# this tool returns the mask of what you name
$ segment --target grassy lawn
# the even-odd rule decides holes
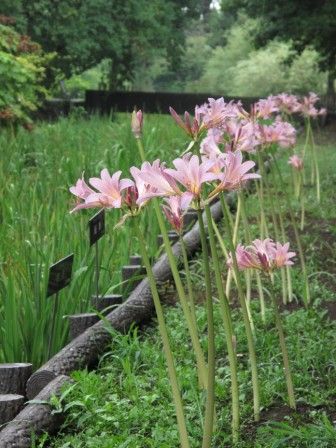
[[[336,216],[334,187],[336,183],[336,153],[332,130],[328,129],[317,137],[322,186],[322,204],[316,204],[314,188],[307,188],[306,201],[307,223],[302,235],[310,282],[312,305],[307,311],[302,307],[303,287],[302,274],[298,261],[292,271],[294,301],[282,309],[298,407],[295,413],[285,405],[287,398],[281,357],[273,313],[268,302],[268,283],[263,283],[267,306],[265,323],[261,322],[259,301],[253,288],[251,304],[254,323],[261,390],[261,423],[255,424],[252,420],[251,380],[247,356],[247,343],[241,314],[235,304],[235,290],[232,295],[234,327],[237,340],[239,367],[240,400],[242,421],[240,447],[289,448],[316,448],[336,446],[336,381],[336,325],[335,321],[336,259]],[[179,444],[173,404],[161,343],[154,320],[152,325],[141,331],[134,328],[127,336],[114,333],[110,351],[102,358],[96,371],[74,372],[75,384],[58,403],[66,412],[66,421],[61,434],[54,438],[44,437],[35,446],[69,447],[126,448],[176,448]],[[194,359],[180,305],[166,307],[166,315],[186,412],[191,446],[198,447],[201,439],[204,396],[199,392]],[[230,379],[223,327],[216,298],[214,295],[216,330],[216,399],[216,426],[213,447],[230,447]],[[206,316],[201,293],[196,315],[203,346],[206,352]],[[247,201],[251,234],[257,238],[256,213],[256,198],[252,195]],[[200,261],[196,258],[192,263],[194,290],[203,291]],[[286,152],[280,163],[289,187],[291,181]],[[286,228],[292,247],[297,250],[289,223]],[[275,196],[277,207],[285,207],[281,193]],[[280,294],[280,278],[275,278],[275,291]],[[174,290],[164,290],[161,298],[174,294]]]

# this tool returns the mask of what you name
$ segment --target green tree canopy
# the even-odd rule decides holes
[[[297,50],[302,51],[308,46],[313,47],[319,52],[322,57],[321,62],[322,69],[327,69],[329,73],[329,89],[333,90],[334,80],[336,76],[336,4],[335,0],[279,0],[275,2],[262,0],[222,0],[221,4],[222,14],[236,14],[236,17],[242,9],[248,16],[263,19],[263,25],[259,28],[255,38],[256,43],[262,46],[266,45],[271,39],[278,38],[292,41]]]
[[[12,28],[10,18],[1,15],[0,23],[0,126],[16,125],[20,123],[29,127],[31,112],[35,111],[46,93],[43,83],[45,74],[45,70],[53,55],[44,53],[39,44],[35,43],[26,35],[21,35]]]
[[[184,25],[187,20],[202,13],[207,4],[194,0],[179,1],[175,0],[125,0],[1,0],[0,13],[15,16],[19,30],[28,34],[35,40],[40,43],[45,51],[58,53],[54,64],[67,76],[83,71],[95,65],[104,59],[111,59],[109,82],[111,88],[120,88],[125,80],[131,80],[139,63],[150,59],[153,52],[164,50],[167,58],[173,66],[179,63],[184,43]]]

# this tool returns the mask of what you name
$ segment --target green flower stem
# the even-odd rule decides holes
[[[283,286],[283,295],[287,289],[288,297],[288,302],[292,302],[293,297],[292,284],[291,271],[288,265],[285,270],[281,270],[281,275]],[[278,213],[282,243],[284,243],[287,239],[284,223],[281,204],[279,203],[278,209]],[[271,169],[272,181],[274,186],[278,183],[273,169]],[[287,297],[285,294],[283,297],[283,303],[286,304],[287,302]],[[287,280],[287,288],[286,285],[286,278]]]
[[[136,140],[140,156],[142,162],[144,162],[146,159],[144,148],[142,141],[140,138],[137,138]]]
[[[215,274],[215,278],[222,315],[224,323],[230,370],[231,378],[232,413],[232,438],[234,443],[238,442],[239,434],[239,395],[237,369],[237,360],[234,345],[234,336],[231,315],[227,299],[224,292],[223,281],[222,283],[220,263],[218,255],[211,211],[209,205],[205,207],[211,251]]]
[[[259,179],[261,180],[257,179],[255,181],[255,185],[258,198],[258,202],[260,209],[260,235],[261,239],[268,238],[269,236],[268,228],[266,218],[264,207],[264,201],[263,182],[263,178]]]
[[[302,231],[304,230],[305,220],[305,205],[304,190],[302,189],[300,193],[300,197],[301,213],[300,226],[300,230]]]
[[[237,242],[239,226],[240,218],[242,214],[242,204],[238,197],[238,204],[236,213],[236,217],[234,226],[233,237],[234,244],[238,243]],[[230,215],[231,217],[231,212]]]
[[[276,300],[272,291],[273,288],[271,284],[271,298],[274,310],[275,316],[276,325],[279,337],[280,345],[282,353],[286,381],[288,394],[289,402],[290,407],[294,409],[296,408],[296,404],[295,400],[294,389],[292,379],[290,364],[288,353],[285,341],[285,336],[278,304]]]
[[[235,249],[232,238],[231,226],[230,225],[229,216],[227,212],[227,207],[225,207],[225,198],[223,192],[220,196],[221,203],[223,208],[226,227],[228,234],[229,247],[233,262],[233,269],[236,276],[239,300],[242,311],[247,338],[249,355],[251,367],[252,375],[253,400],[254,412],[254,417],[256,421],[259,421],[260,415],[260,397],[258,380],[258,376],[256,356],[253,336],[247,310],[246,303],[236,257]]]
[[[312,147],[312,152],[314,165],[316,178],[317,200],[319,203],[320,201],[320,195],[321,197],[320,188],[320,179],[319,166],[317,156],[316,147],[312,130],[312,128],[310,132],[311,137]]]
[[[232,229],[233,227],[233,238],[234,244],[236,244],[238,236],[239,225],[241,214],[241,205],[239,199],[237,207],[235,221],[233,226],[233,222],[232,215],[229,208],[230,207],[227,207],[227,211],[230,217],[231,227]],[[232,279],[233,277],[235,281],[235,279],[233,275],[232,270],[228,270],[228,272],[226,280],[226,288],[225,293],[228,301],[229,300],[230,300],[231,287]],[[226,256],[226,259],[228,259],[228,256]]]
[[[239,191],[239,201],[241,205],[241,211],[244,225],[244,229],[246,241],[249,245],[252,241],[252,238],[247,217],[245,201],[244,193]],[[264,296],[261,279],[259,272],[256,272],[257,284],[259,298],[260,302],[260,307],[262,320],[265,324],[265,305]],[[248,310],[252,318],[251,309],[250,311],[249,301],[247,301],[248,306]],[[252,328],[254,332],[253,321],[251,319]],[[250,275],[252,274],[248,271],[247,271]],[[234,243],[236,246],[235,242]]]
[[[224,257],[226,261],[229,259],[229,255],[227,250],[223,239],[215,222],[213,220],[212,222],[212,226],[215,233],[220,247]],[[227,273],[226,289],[229,283],[231,283],[232,274],[232,270],[228,270]],[[225,291],[226,302],[228,303],[228,296]],[[235,281],[235,277],[233,277],[234,279]]]
[[[276,240],[280,241],[281,237],[277,219],[277,215],[272,192],[270,188],[270,185],[268,181],[268,177],[267,177],[262,154],[258,150],[258,160],[260,168],[261,175],[266,187],[266,190],[270,204],[270,208],[273,225]],[[287,293],[288,295],[286,280],[286,273],[281,269],[281,277],[282,293],[283,303],[287,303]],[[273,178],[273,186],[275,187],[276,184]]]
[[[189,301],[189,305],[194,324],[194,325],[197,329],[197,324],[195,306],[194,294],[192,285],[191,276],[188,259],[187,253],[184,241],[182,235],[180,235],[179,241],[180,241],[182,256],[184,265],[184,269],[186,277],[188,294]]]
[[[306,136],[303,151],[303,159],[305,158],[306,152],[308,147],[310,134],[310,118],[308,117],[305,121]]]
[[[214,419],[215,397],[215,346],[214,329],[213,308],[211,284],[208,247],[205,229],[201,209],[197,210],[199,224],[203,259],[203,265],[205,281],[206,297],[207,322],[208,330],[208,374],[207,393],[205,413],[203,435],[202,448],[210,448],[212,439]]]
[[[199,339],[197,329],[194,324],[193,320],[180,276],[175,257],[173,253],[165,223],[158,200],[155,197],[152,201],[164,243],[165,249],[170,266],[177,291],[190,335],[196,359],[199,376],[202,388],[206,389],[207,385],[207,368],[204,356]],[[142,161],[145,161],[145,154],[141,139],[137,139],[139,151]]]
[[[170,345],[169,338],[166,326],[162,307],[160,301],[155,279],[151,266],[148,255],[144,236],[140,230],[140,226],[135,225],[142,258],[146,268],[147,276],[149,281],[154,304],[157,316],[160,335],[162,339],[164,352],[166,359],[168,370],[169,379],[171,384],[176,413],[180,439],[181,447],[186,448],[190,447],[183,406],[176,372],[174,362],[173,356]]]
[[[252,239],[247,218],[246,208],[244,194],[243,192],[239,192],[239,197],[241,205],[242,214],[244,225],[245,232],[247,243],[251,244],[252,240]],[[259,298],[260,302],[260,307],[262,320],[265,324],[265,303],[263,290],[260,273],[256,271],[257,285]]]
[[[296,242],[299,254],[300,261],[302,273],[304,278],[305,284],[304,303],[307,308],[310,303],[310,291],[308,278],[303,250],[300,237],[298,230],[294,213],[291,203],[281,171],[277,162],[276,158],[273,157],[273,162],[279,177],[281,189],[284,193],[287,205],[288,210],[290,214],[290,217],[294,232]]]

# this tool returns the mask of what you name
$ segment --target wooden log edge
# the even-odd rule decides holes
[[[28,403],[26,407],[10,422],[0,432],[0,444],[1,448],[30,448],[33,435],[40,435],[45,432],[52,434],[57,430],[62,422],[63,418],[62,414],[52,414],[49,402],[51,397],[55,395],[59,395],[61,390],[65,384],[70,384],[73,382],[68,376],[62,375],[56,377],[39,393],[35,399],[36,403]]]
[[[32,363],[0,363],[0,394],[14,394],[25,395],[26,385],[27,380],[31,376],[32,372]]]

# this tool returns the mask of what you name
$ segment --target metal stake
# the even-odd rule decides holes
[[[48,359],[50,359],[51,355],[52,342],[54,337],[55,327],[56,319],[56,315],[58,311],[59,298],[59,294],[60,293],[56,292],[53,306],[52,319],[51,331],[50,334],[48,346]]]
[[[99,292],[99,261],[98,244],[98,239],[95,243],[95,264],[96,276],[95,274],[96,280],[96,299],[98,302]]]

